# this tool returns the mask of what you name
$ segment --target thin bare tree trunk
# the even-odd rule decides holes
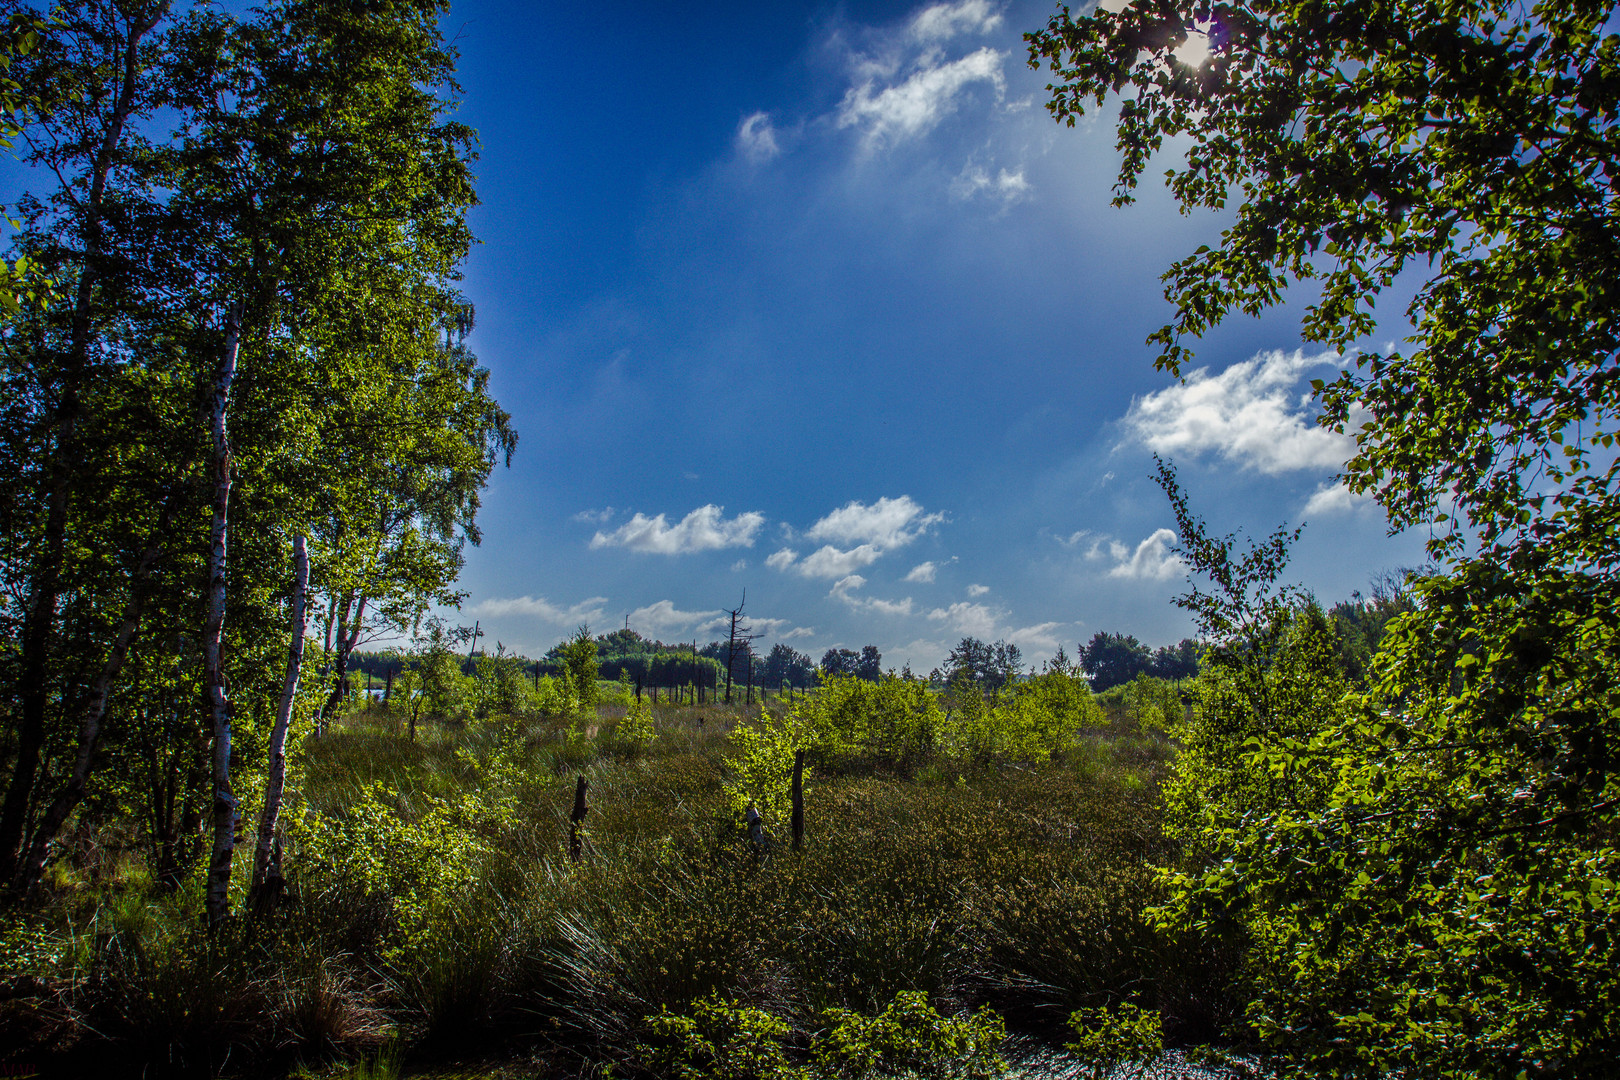
[[[28,812],[46,738],[46,714],[51,696],[48,657],[60,593],[69,499],[78,458],[77,431],[82,409],[80,393],[90,356],[90,309],[103,240],[103,214],[106,184],[125,125],[134,108],[139,67],[138,48],[141,39],[165,16],[170,4],[164,0],[144,16],[130,16],[122,51],[119,87],[91,168],[89,188],[84,205],[84,250],[57,408],[54,455],[50,458],[44,530],[39,558],[30,582],[22,635],[18,695],[19,702],[18,745],[11,780],[0,808],[0,882],[18,880],[23,858]]]
[[[226,610],[228,534],[227,516],[232,477],[232,464],[228,436],[229,390],[236,371],[240,340],[241,308],[233,304],[226,316],[226,340],[220,371],[214,383],[212,417],[214,490],[211,546],[208,558],[209,586],[207,617],[203,639],[205,685],[209,698],[213,737],[212,774],[214,841],[209,867],[205,902],[209,927],[217,927],[228,914],[228,894],[238,817],[237,802],[232,790],[230,773],[231,729],[222,662],[222,636]]]
[[[283,691],[269,743],[268,775],[256,846],[251,895],[257,897],[264,891],[271,877],[280,878],[279,860],[272,860],[285,779],[285,746],[302,663],[306,625],[305,599],[309,576],[309,563],[305,536],[298,535],[294,545],[295,578],[291,602],[291,623],[289,652]]]
[[[84,796],[101,737],[101,728],[112,686],[126,658],[130,644],[139,628],[144,606],[146,581],[164,546],[173,503],[172,498],[166,502],[151,541],[143,553],[134,576],[124,618],[115,637],[112,647],[95,680],[81,723],[75,760],[68,778],[47,807],[28,842],[26,853],[16,873],[17,893],[25,896],[40,880],[54,839],[68,817]]]
[[[346,598],[342,608],[338,628],[332,687],[317,717],[316,732],[317,737],[324,736],[332,713],[342,702],[347,685],[347,675],[349,662],[362,630],[364,613],[369,598],[362,594],[354,608],[352,623],[350,619],[350,599]]]

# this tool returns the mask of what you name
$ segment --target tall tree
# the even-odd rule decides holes
[[[447,117],[454,104],[453,55],[438,33],[438,3],[359,6],[333,0],[282,0],[239,20],[202,3],[171,17],[166,4],[73,4],[11,72],[40,107],[17,137],[35,178],[60,181],[23,197],[17,249],[59,281],[74,281],[74,303],[14,311],[0,340],[5,388],[0,504],[4,509],[1,669],[7,702],[6,795],[0,806],[0,872],[26,888],[60,827],[98,760],[166,761],[152,818],[170,859],[199,799],[213,802],[205,759],[207,688],[185,670],[213,617],[200,582],[208,577],[211,435],[201,418],[219,361],[226,307],[241,303],[240,370],[231,388],[230,559],[217,661],[234,709],[259,719],[246,730],[270,730],[285,643],[288,553],[294,534],[308,533],[316,580],[351,601],[347,641],[373,611],[402,622],[429,600],[446,599],[486,476],[515,441],[464,341],[471,314],[452,286],[468,245],[472,133]],[[261,765],[266,744],[260,735],[218,754],[226,773]],[[135,718],[174,714],[178,707],[200,722],[159,726]],[[119,724],[88,724],[96,708],[120,717]],[[83,770],[47,758],[85,759]],[[85,689],[106,686],[98,706]]]
[[[1031,62],[1050,64],[1052,114],[1065,123],[1130,85],[1118,112],[1118,202],[1126,202],[1153,156],[1171,145],[1184,155],[1168,181],[1183,206],[1237,207],[1218,245],[1178,261],[1165,277],[1175,319],[1155,334],[1160,366],[1176,372],[1191,358],[1186,342],[1235,311],[1259,313],[1303,281],[1317,293],[1303,321],[1304,338],[1356,353],[1339,377],[1314,383],[1325,423],[1357,440],[1344,480],[1382,505],[1392,528],[1425,527],[1437,570],[1414,581],[1417,608],[1390,621],[1367,687],[1314,733],[1256,755],[1250,765],[1282,776],[1327,770],[1325,802],[1213,817],[1201,833],[1206,859],[1177,878],[1169,917],[1187,927],[1239,926],[1250,937],[1254,1033],[1324,1073],[1587,1076],[1610,1070],[1620,1044],[1603,1003],[1620,995],[1614,942],[1620,938],[1619,858],[1611,840],[1619,804],[1616,581],[1620,564],[1620,472],[1612,449],[1620,427],[1620,243],[1614,178],[1620,175],[1620,44],[1612,3],[1391,0],[1302,4],[1141,0],[1117,10],[1062,11],[1030,39]],[[1404,347],[1357,351],[1373,332],[1377,295],[1414,284]],[[1241,623],[1205,626],[1215,643],[1239,651],[1255,648]],[[1206,35],[1210,55],[1193,67],[1176,56],[1192,35]]]

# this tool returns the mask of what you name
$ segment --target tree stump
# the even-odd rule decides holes
[[[588,781],[584,775],[580,775],[577,783],[573,807],[570,816],[571,821],[569,847],[571,861],[578,864],[582,857],[582,826],[588,811],[587,797]]]

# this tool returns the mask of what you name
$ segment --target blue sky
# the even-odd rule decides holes
[[[807,653],[876,643],[888,664],[927,671],[964,635],[1015,641],[1036,661],[1109,629],[1160,645],[1193,630],[1172,600],[1187,584],[1168,548],[1172,515],[1150,476],[1155,449],[1176,463],[1196,507],[1220,532],[1308,521],[1291,574],[1327,601],[1346,596],[1381,571],[1422,561],[1422,536],[1387,537],[1381,513],[1335,487],[1348,440],[1312,426],[1307,383],[1340,363],[1299,341],[1299,306],[1233,322],[1206,338],[1184,385],[1154,371],[1145,337],[1170,317],[1158,278],[1172,260],[1218,238],[1220,216],[1180,213],[1155,182],[1125,211],[1108,206],[1117,160],[1108,118],[1065,130],[1043,110],[1045,74],[1028,70],[1020,35],[1045,23],[1048,3],[595,5],[458,1],[443,24],[462,50],[463,118],[480,131],[478,246],[466,267],[465,290],[479,311],[472,341],[523,439],[511,468],[494,476],[482,513],[483,546],[468,551],[463,616],[511,649],[536,655],[585,620],[598,632],[624,625],[663,640],[707,640],[743,591],[763,648],[784,640]]]

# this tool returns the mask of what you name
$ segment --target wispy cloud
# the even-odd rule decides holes
[[[496,617],[514,615],[534,617],[558,625],[569,625],[601,619],[606,597],[592,597],[567,607],[560,607],[543,598],[526,595],[518,598],[488,598],[466,608],[466,613],[482,617]]]
[[[1055,652],[1061,642],[1055,631],[1059,628],[1069,624],[1062,622],[1045,622],[1036,625],[1012,629],[1000,635],[1006,640],[1023,648]]]
[[[858,574],[852,574],[838,580],[829,591],[828,596],[846,603],[852,602],[853,598],[851,594],[866,585],[866,579]]]
[[[1374,503],[1370,495],[1353,493],[1342,483],[1319,486],[1306,503],[1303,512],[1307,515],[1316,514],[1325,516],[1350,513],[1370,506]]]
[[[782,640],[786,641],[791,640],[814,637],[816,633],[815,629],[811,627],[798,627],[781,635]]]
[[[923,42],[943,41],[960,34],[983,34],[997,29],[1003,21],[1000,11],[986,0],[960,0],[956,3],[943,3],[932,5],[920,11],[909,21],[908,32],[913,39]]]
[[[1111,552],[1117,564],[1108,572],[1110,577],[1130,579],[1164,581],[1183,574],[1188,570],[1186,563],[1170,550],[1177,539],[1176,532],[1167,528],[1161,528],[1142,541],[1132,551],[1116,541],[1111,544]]]
[[[871,151],[926,133],[957,108],[959,94],[977,82],[990,85],[998,99],[1004,94],[1005,80],[1001,69],[1007,53],[985,46],[965,56],[947,62],[932,51],[919,59],[914,69],[902,80],[884,86],[874,77],[849,88],[838,109],[837,124],[840,128],[855,128],[862,133],[864,145]]]
[[[607,507],[600,509],[588,509],[580,511],[571,516],[571,520],[584,523],[598,525],[606,524],[617,513],[613,507]]]
[[[991,591],[989,587],[981,584],[971,584],[967,586],[967,592],[970,597],[979,597],[987,594]]]
[[[940,622],[962,634],[987,640],[993,638],[1001,615],[983,603],[955,602],[947,607],[933,609],[926,614],[929,619]]]
[[[738,152],[749,161],[759,164],[769,161],[780,155],[781,151],[771,118],[766,112],[756,111],[743,119],[739,125],[736,137]]]
[[[914,567],[903,579],[905,582],[922,583],[932,583],[936,580],[937,565],[931,561],[926,561]]]
[[[1005,207],[1029,197],[1032,187],[1026,179],[1022,169],[1014,173],[1002,167],[993,177],[984,167],[971,163],[951,182],[951,192],[954,197],[963,201],[982,195],[997,200]]]
[[[766,520],[760,512],[746,512],[728,520],[723,516],[723,507],[710,504],[694,510],[672,527],[663,513],[651,518],[637,512],[630,521],[611,533],[597,532],[589,544],[592,549],[613,546],[624,547],[636,552],[675,555],[740,546],[752,546],[756,534]]]
[[[829,591],[829,596],[840,601],[853,609],[891,616],[903,616],[913,614],[913,600],[909,597],[896,600],[858,596],[854,593],[866,585],[866,579],[859,574],[852,574],[836,582]]]
[[[708,629],[725,613],[718,610],[706,611],[681,611],[671,601],[666,599],[632,611],[627,618],[631,629],[656,637],[672,631],[689,629],[698,630]]]
[[[1354,450],[1353,438],[1316,426],[1308,414],[1309,395],[1297,390],[1307,370],[1338,362],[1336,354],[1310,355],[1270,351],[1233,365],[1213,376],[1204,367],[1190,373],[1184,382],[1135,400],[1124,419],[1125,428],[1147,448],[1162,454],[1210,452],[1236,464],[1270,474],[1299,470],[1341,468]]]

